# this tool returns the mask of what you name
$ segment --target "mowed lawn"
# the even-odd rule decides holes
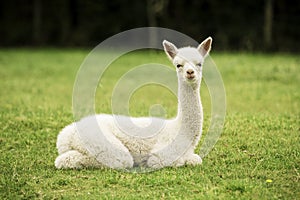
[[[227,101],[227,113],[223,133],[214,148],[203,160],[203,164],[197,167],[187,166],[179,168],[167,168],[149,173],[128,173],[107,169],[55,170],[54,163],[57,153],[55,145],[58,132],[65,126],[73,121],[72,106],[72,93],[77,71],[89,50],[55,49],[1,49],[0,57],[0,199],[110,199],[300,199],[300,56],[287,54],[210,53],[222,75],[226,91]],[[111,113],[111,98],[112,90],[120,77],[130,69],[144,63],[159,63],[172,66],[163,52],[147,52],[143,51],[127,54],[112,64],[99,84],[99,88],[96,93],[96,112]],[[130,100],[130,114],[134,116],[148,116],[150,105],[159,104],[163,105],[167,112],[167,117],[176,116],[177,102],[176,97],[167,89],[157,85],[150,85],[141,88],[135,92]],[[205,113],[204,134],[208,129],[210,118],[210,97],[204,82],[201,88],[201,94]]]

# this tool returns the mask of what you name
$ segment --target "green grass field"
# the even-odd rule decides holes
[[[126,173],[108,169],[55,170],[54,161],[57,155],[55,146],[57,133],[73,120],[72,107],[72,91],[77,71],[88,52],[87,50],[73,50],[43,49],[39,50],[23,49],[1,49],[0,54],[0,144],[1,148],[0,171],[0,199],[123,199],[299,199],[300,195],[300,67],[300,55],[277,54],[215,53],[211,54],[222,75],[226,90],[227,100],[227,112],[224,130],[213,150],[204,158],[202,166],[193,167],[167,168],[154,172],[142,174]],[[139,64],[153,62],[171,65],[163,53],[151,52],[134,52],[114,62],[105,75],[96,94],[96,110],[100,112],[111,113],[110,100],[112,89],[117,80],[129,69]],[[149,106],[159,103],[165,106],[169,117],[176,116],[176,97],[162,87],[152,85],[141,88],[132,97],[130,104],[130,113],[135,116],[148,115]],[[201,92],[205,113],[204,132],[208,130],[210,110],[210,99],[204,83]]]

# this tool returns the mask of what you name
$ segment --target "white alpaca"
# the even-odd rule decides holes
[[[58,169],[63,168],[104,167],[109,167],[115,169],[128,169],[137,166],[156,168],[160,168],[168,166],[181,166],[185,164],[197,165],[202,163],[201,159],[194,151],[200,139],[202,131],[203,113],[200,97],[200,87],[202,76],[202,65],[211,48],[212,39],[209,37],[200,44],[197,48],[187,47],[178,49],[175,45],[165,40],[163,44],[165,52],[176,68],[178,80],[178,112],[176,118],[167,120],[156,118],[131,118],[123,116],[117,116],[102,114],[87,117],[64,128],[57,137],[57,147],[59,155],[55,161],[55,165]],[[129,119],[140,128],[147,127],[151,121],[161,127],[156,134],[149,137],[139,137],[134,134],[127,134],[116,122],[125,122]],[[100,143],[93,144],[93,142],[85,140],[84,133],[89,134],[94,134],[97,138],[97,131],[100,130],[105,139]],[[126,127],[128,128],[134,132],[135,127]],[[147,135],[147,133],[141,133],[141,135]],[[100,127],[95,128],[94,124]]]

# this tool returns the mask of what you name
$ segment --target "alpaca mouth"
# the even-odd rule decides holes
[[[194,80],[195,80],[195,76],[191,75],[187,75],[186,78],[191,81]]]

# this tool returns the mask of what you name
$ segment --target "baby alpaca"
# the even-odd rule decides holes
[[[173,44],[165,40],[163,42],[165,52],[176,68],[178,80],[178,109],[177,116],[173,119],[168,120],[157,118],[133,118],[122,116],[117,116],[102,114],[86,117],[65,127],[58,136],[57,141],[57,147],[59,155],[54,162],[57,169],[68,168],[97,167],[95,168],[107,167],[115,169],[129,169],[136,166],[145,167],[156,169],[169,166],[181,166],[186,164],[197,165],[202,163],[201,159],[194,151],[200,139],[202,131],[203,115],[203,111],[200,96],[200,87],[202,76],[202,69],[204,60],[210,51],[212,42],[212,38],[210,37],[205,40],[196,48],[190,47],[178,48]],[[140,137],[135,134],[127,134],[116,122],[125,122],[129,119],[138,126],[144,128],[148,126],[150,122],[164,125],[150,137]],[[94,144],[85,140],[84,134],[94,134],[95,138],[99,136],[103,136],[103,142]],[[129,130],[134,130],[136,127],[129,127]],[[141,132],[141,136],[148,134]],[[91,124],[97,124],[96,128]],[[140,129],[145,132],[148,129]]]

